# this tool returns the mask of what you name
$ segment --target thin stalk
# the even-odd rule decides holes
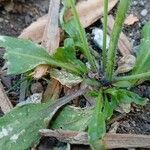
[[[148,78],[150,78],[150,71],[147,71],[149,72],[139,74],[126,76],[121,77],[117,77],[113,80],[116,81],[127,81],[136,80],[140,80]]]
[[[65,63],[54,60],[49,60],[51,59],[47,60],[47,62],[51,65],[52,65],[63,68],[74,73],[78,74],[82,74],[86,72],[86,70],[83,70],[80,66],[80,68],[68,63]]]
[[[116,62],[115,63],[116,56],[117,46],[120,34],[122,29],[126,14],[127,11],[131,0],[120,0],[120,1],[117,12],[115,23],[113,27],[113,30],[112,31],[110,43],[107,57],[106,74],[106,76],[107,80],[111,81],[114,73],[115,64]]]
[[[70,0],[67,2],[70,2],[71,7],[73,15],[74,16],[76,25],[79,30],[79,34],[82,44],[83,42],[84,50],[83,49],[84,53],[92,67],[93,72],[94,71],[97,71],[96,64],[94,60],[94,58],[91,54],[88,44],[84,29],[81,24],[80,21],[76,8],[74,2],[74,0]]]
[[[108,16],[108,0],[103,0],[104,4],[104,16],[103,31],[103,48],[102,53],[103,65],[103,69],[105,73],[106,64],[107,60],[107,51],[106,47],[107,43],[107,30]]]

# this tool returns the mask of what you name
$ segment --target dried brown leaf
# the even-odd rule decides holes
[[[116,71],[116,74],[125,73],[131,71],[135,66],[136,60],[135,56],[131,55],[126,55],[122,57],[118,62],[118,67]]]
[[[125,21],[125,24],[130,26],[131,25],[132,25],[140,20],[135,16],[132,14],[131,14],[128,16],[127,17]]]
[[[59,98],[60,93],[62,89],[62,85],[59,83],[60,82],[54,79],[51,79],[48,85],[44,94],[43,102],[45,102],[51,99],[51,100],[55,100]]]
[[[78,13],[80,17],[81,22],[84,27],[87,27],[96,21],[103,16],[103,0],[89,0],[85,1],[82,1],[77,4],[77,7]],[[46,15],[40,18],[35,22],[30,25],[30,26],[23,30],[22,34],[19,36],[20,38],[31,39],[33,41],[38,42],[38,43],[42,41],[44,30],[46,25],[48,21],[48,15]],[[118,1],[119,0],[110,0],[109,3],[109,10],[110,10],[115,6]],[[68,10],[67,18],[71,18],[70,17],[72,14]]]

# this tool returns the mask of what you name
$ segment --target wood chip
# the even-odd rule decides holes
[[[150,136],[146,135],[142,135],[124,134],[118,134],[108,133],[108,135],[107,133],[103,139],[103,143],[105,144],[106,148],[106,149],[123,148],[150,148]],[[41,129],[40,132],[42,136],[53,137],[57,139],[62,142],[66,143],[75,144],[89,145],[88,140],[88,136],[86,132],[67,131],[60,130],[57,130]]]
[[[0,81],[0,104],[1,110],[5,113],[9,112],[13,107],[13,106],[9,100],[5,92],[2,84],[1,83]]]
[[[125,24],[130,26],[131,25],[132,25],[140,20],[135,16],[132,14],[131,14],[128,16],[127,17],[125,21]]]
[[[132,46],[127,37],[123,32],[121,32],[119,41],[118,46],[120,53],[124,56],[129,55],[133,52],[131,52],[132,48]],[[113,27],[115,21],[112,15],[109,15],[108,18],[108,30],[109,34],[111,34]]]

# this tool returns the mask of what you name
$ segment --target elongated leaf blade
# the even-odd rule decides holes
[[[137,59],[135,67],[133,70],[132,74],[137,74],[146,72],[150,70],[149,59],[150,61],[150,22],[146,23],[142,30],[142,37],[143,37],[141,41],[141,45],[140,43],[139,49],[137,53]]]
[[[102,147],[102,143],[100,143],[100,139],[102,139],[102,138],[106,132],[105,116],[103,112],[102,111],[103,105],[103,101],[102,94],[101,91],[97,99],[97,103],[93,112],[92,118],[89,124],[88,129],[89,140],[90,146],[93,148],[91,149],[96,149]]]

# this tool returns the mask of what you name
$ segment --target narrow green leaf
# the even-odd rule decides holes
[[[65,27],[65,30],[70,36],[71,37],[76,41],[77,39],[78,46],[79,44],[82,48],[82,50],[84,54],[88,60],[91,65],[93,70],[95,71],[97,70],[95,60],[90,51],[87,40],[86,36],[85,31],[80,22],[79,18],[75,5],[75,1],[73,0],[67,0],[66,2],[71,8],[73,15],[73,17],[71,21],[70,20],[67,22],[63,22],[66,24],[62,25]]]
[[[113,80],[121,82],[122,81],[128,82],[131,81],[133,81],[133,79],[135,84],[135,80],[142,80],[146,79],[145,80],[147,79],[147,81],[150,77],[150,71],[148,71],[148,72],[136,74],[134,75],[126,75],[128,76],[117,77]],[[130,83],[131,85],[134,83]]]
[[[112,31],[111,36],[110,44],[107,57],[106,74],[107,79],[111,81],[114,73],[115,63],[116,58],[117,46],[120,34],[122,29],[126,14],[127,11],[131,0],[120,0],[120,1],[117,12],[115,23]]]
[[[97,99],[97,103],[93,113],[92,118],[89,124],[88,129],[89,141],[90,145],[93,150],[95,149],[96,150],[96,147],[100,147],[102,146],[102,142],[101,144],[100,139],[102,138],[106,132],[105,116],[102,111],[103,103],[102,91],[101,91]]]
[[[107,48],[106,50],[107,42],[107,30],[108,16],[108,0],[103,0],[104,6],[104,16],[103,31],[103,48],[102,52],[103,64],[103,69],[105,73],[106,64],[107,60]]]

